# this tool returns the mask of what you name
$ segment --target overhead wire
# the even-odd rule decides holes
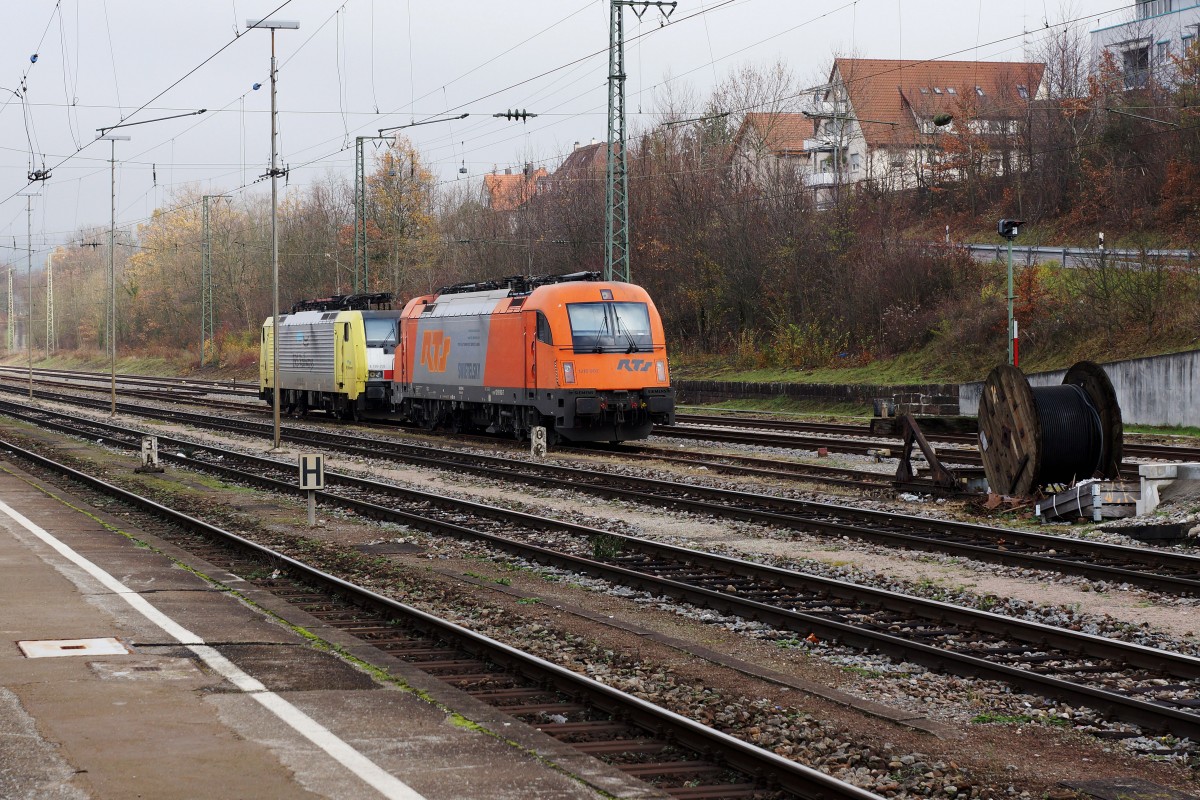
[[[37,55],[41,50],[43,44],[58,11],[62,0],[57,0],[54,7],[38,42],[31,54],[30,65],[21,72],[21,76],[18,85],[21,86],[26,86],[26,80],[29,76],[37,63]],[[13,98],[6,95],[4,103],[0,107],[0,113],[3,113]]]
[[[233,43],[232,41],[213,54],[207,59],[182,78],[177,81],[165,90],[157,95],[149,101],[141,106],[130,114],[121,119],[127,119],[142,110],[149,106],[149,104],[160,97],[168,91],[173,87],[193,73],[198,69],[217,55]],[[525,80],[513,85],[513,86],[517,86],[526,84],[536,79],[545,75],[551,74],[556,71],[565,67],[567,67],[580,62],[591,56],[606,52],[606,48],[605,50],[600,50],[595,53],[591,54],[580,59],[577,59],[567,64],[540,74],[533,77]],[[549,26],[542,31],[537,34],[535,34],[524,41],[528,41],[534,38],[541,33],[549,30],[565,21],[581,11],[581,8]],[[310,160],[301,165],[300,169],[301,168],[311,165],[322,160],[336,154],[348,148],[342,148],[340,150],[334,153],[326,154]],[[705,11],[714,10],[722,6],[728,5],[732,3],[737,2],[737,0],[726,0],[724,2],[705,10]],[[239,191],[258,182],[259,181],[247,181],[243,179],[243,185],[236,190]],[[508,89],[514,87],[506,87],[505,89],[501,89],[486,95],[484,99],[495,95]],[[287,0],[285,2],[275,9],[275,11],[271,12],[273,14],[291,2],[291,0]],[[703,12],[698,12],[697,14],[693,14],[680,20],[681,21],[694,17]],[[293,53],[288,60],[295,57],[297,53]],[[318,30],[326,24],[327,24],[328,20],[325,21],[327,22],[318,27]],[[313,38],[311,35],[306,41],[305,44]],[[238,34],[235,38],[235,40],[240,37],[241,34]],[[514,48],[509,48],[509,50],[504,52],[506,53],[512,50]],[[468,71],[468,73],[464,73],[464,76],[469,73],[472,71]],[[312,35],[315,36],[316,32]],[[742,0],[743,3],[746,0]],[[303,46],[302,44],[301,48],[302,50]],[[70,156],[66,157],[70,159]],[[490,61],[485,63],[490,63]],[[287,63],[286,61],[283,63]],[[83,146],[86,147],[87,145]]]
[[[234,38],[223,45],[207,57],[199,64],[129,114],[121,117],[122,123],[140,112],[200,69],[241,38],[244,32],[235,33]],[[62,158],[51,170],[56,169],[99,140],[98,138],[81,145],[72,153]],[[285,0],[270,13],[273,14],[290,4],[294,0]],[[8,201],[19,195],[19,190],[0,200],[0,204]]]
[[[107,0],[102,0],[102,5],[105,21],[105,26],[109,47],[110,60],[112,67],[114,92],[116,93],[118,105],[123,105],[120,98],[120,81],[117,72],[115,57],[116,49],[113,43],[111,25],[108,14]],[[120,121],[124,121],[124,116]]]
[[[59,35],[62,54],[62,70],[64,98],[66,109],[67,128],[74,144],[78,148],[79,142],[77,111],[73,121],[71,111],[73,105],[72,101],[74,94],[71,90],[71,77],[72,73],[69,46],[67,40],[65,21],[60,8],[57,14],[59,25]],[[77,89],[78,74],[76,70],[74,78]],[[78,54],[78,42],[76,42],[76,51]],[[75,7],[78,9],[78,2]]]
[[[326,158],[332,155],[336,155],[338,153],[334,152],[336,153],[327,154],[326,156],[311,160],[302,164],[300,168],[311,165],[320,161],[322,158]],[[534,78],[528,79],[525,80],[513,85],[513,86],[522,85],[536,79],[537,77],[541,77],[550,73],[542,73],[537,76],[534,76]],[[571,66],[572,64],[576,64],[585,59],[577,59],[576,61],[570,62],[568,64],[558,68],[556,69],[561,69],[564,67]],[[505,91],[505,89],[502,89],[495,92],[485,95],[482,97],[485,98],[493,96],[503,91]],[[1008,39],[1015,38],[1013,37],[1007,37],[1000,39],[988,44],[992,44],[1000,42],[1005,41]],[[251,182],[250,184],[246,184],[244,180],[243,182],[243,186],[238,189],[239,190],[243,188],[246,188],[247,185],[253,185],[253,183],[257,183],[257,181]],[[465,152],[465,150],[461,150],[460,149],[459,154],[455,154],[453,150],[452,148],[452,157],[458,155],[460,155]],[[454,181],[440,181],[439,184],[452,183],[456,181]],[[451,108],[453,109],[457,109],[462,108],[465,104],[454,107]],[[590,111],[588,112],[575,112],[574,116],[580,113],[593,113]],[[729,2],[721,4],[722,5],[727,5],[734,0],[729,0]],[[461,142],[462,145],[465,149],[465,140]],[[953,55],[964,51],[958,51],[954,53],[948,55]],[[410,111],[412,111],[411,106],[411,100],[410,103]],[[941,56],[943,57],[938,57],[940,58],[944,58],[947,56]],[[926,61],[930,61],[935,59],[929,59]],[[605,52],[603,51],[597,51],[597,53],[601,52]],[[522,134],[519,136],[523,136],[526,134]],[[505,88],[512,88],[512,86],[508,87]],[[853,3],[849,4],[847,5],[853,5]],[[588,56],[583,57],[586,59],[587,57]],[[435,163],[433,162],[428,162],[431,163]],[[773,38],[775,37],[771,37],[769,38]],[[594,55],[596,54],[592,54],[590,55]],[[574,12],[577,13],[579,12]],[[691,15],[694,16],[696,15]],[[513,137],[516,138],[518,137]]]

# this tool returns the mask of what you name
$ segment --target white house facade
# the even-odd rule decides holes
[[[1111,52],[1124,77],[1125,89],[1145,88],[1153,75],[1161,75],[1172,67],[1171,57],[1180,55],[1200,36],[1200,3],[1195,0],[1138,0],[1134,6],[1132,18],[1112,24],[1099,27],[1091,32],[1093,55],[1098,60],[1105,49]]]

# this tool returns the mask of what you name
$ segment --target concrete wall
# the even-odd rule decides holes
[[[1184,426],[1200,426],[1200,350],[1106,363],[1103,367],[1112,382],[1121,408],[1123,421],[1128,424]],[[960,414],[977,416],[983,381],[961,384],[959,391]],[[1029,381],[1032,386],[1059,385],[1065,376],[1066,370],[1029,374]]]
[[[870,405],[875,398],[892,398],[897,395],[922,395],[943,398],[952,403],[959,387],[955,384],[894,385],[771,383],[733,382],[689,380],[672,380],[680,404],[714,403],[729,400],[787,397],[793,400],[852,403]]]

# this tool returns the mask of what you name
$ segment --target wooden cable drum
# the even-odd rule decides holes
[[[979,407],[979,445],[989,488],[996,493],[1019,496],[1030,495],[1038,488],[1052,484],[1066,484],[1090,477],[1116,478],[1121,460],[1123,431],[1120,409],[1112,384],[1103,369],[1090,361],[1074,364],[1060,386],[1032,387],[1021,370],[1005,364],[994,368],[985,381]]]

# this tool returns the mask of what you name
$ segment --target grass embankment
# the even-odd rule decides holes
[[[671,355],[672,376],[679,379],[772,383],[904,385],[926,383],[958,383],[961,379],[935,354],[918,351],[893,358],[876,360],[864,365],[830,366],[799,370],[779,367],[741,368],[731,363],[728,357],[719,355]]]
[[[258,378],[257,366],[219,367],[207,366],[199,369],[194,354],[184,353],[177,355],[150,354],[132,351],[126,355],[117,354],[116,369],[117,374],[160,376],[179,376],[220,380],[252,381]],[[49,357],[34,353],[33,366],[37,369],[70,370],[108,373],[111,363],[107,354],[92,351],[68,352],[57,352]],[[13,353],[0,360],[0,364],[11,367],[22,367],[28,364],[24,353]]]

